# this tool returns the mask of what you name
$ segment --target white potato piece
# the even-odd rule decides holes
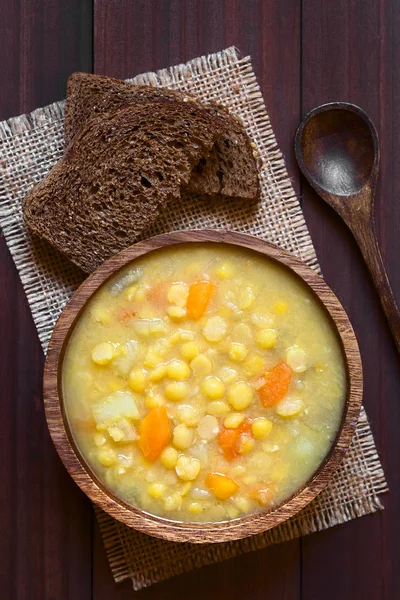
[[[139,419],[139,412],[137,404],[133,395],[129,392],[117,392],[107,397],[100,403],[93,405],[92,411],[96,424],[109,423],[117,421],[123,418],[132,419]]]

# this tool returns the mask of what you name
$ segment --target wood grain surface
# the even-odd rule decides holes
[[[245,600],[392,600],[400,597],[400,489],[399,468],[400,442],[399,361],[369,276],[356,246],[345,226],[301,179],[294,160],[293,137],[301,117],[319,103],[340,100],[357,103],[369,113],[378,128],[381,146],[381,163],[375,211],[379,241],[396,298],[400,299],[400,236],[400,206],[398,201],[400,122],[400,80],[397,75],[400,58],[400,2],[396,0],[154,0],[25,0],[4,2],[0,24],[1,81],[0,118],[11,117],[62,97],[67,76],[76,69],[124,77],[183,61],[234,44],[245,54],[251,54],[273,126],[295,187],[301,198],[326,281],[333,288],[350,316],[359,341],[364,367],[364,400],[391,490],[385,501],[385,511],[328,530],[196,571],[134,594],[129,582],[114,585],[96,524],[92,528],[91,505],[68,476],[57,457],[45,425],[41,398],[42,354],[17,274],[3,240],[0,246],[0,300],[1,362],[0,447],[3,469],[0,518],[1,541],[0,591],[4,599],[86,599],[103,600],[136,598],[175,600],[180,597]]]

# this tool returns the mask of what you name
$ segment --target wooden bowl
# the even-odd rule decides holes
[[[348,448],[355,430],[362,399],[362,369],[358,346],[353,330],[345,312],[337,298],[322,279],[301,261],[283,250],[262,240],[235,232],[203,230],[163,234],[138,243],[115,255],[90,275],[73,296],[61,315],[54,329],[47,354],[44,377],[44,400],[46,417],[51,436],[63,463],[74,480],[93,502],[109,514],[128,526],[150,535],[173,541],[201,543],[235,540],[262,532],[285,521],[307,505],[328,483],[339,466]],[[261,512],[228,522],[212,523],[182,523],[155,516],[133,507],[118,498],[102,484],[81,455],[74,441],[68,425],[63,402],[61,379],[63,360],[68,341],[75,324],[87,302],[98,289],[119,270],[134,259],[161,248],[181,244],[189,244],[195,242],[222,243],[252,250],[273,260],[286,267],[305,282],[326,309],[341,340],[347,371],[347,396],[340,428],[335,441],[324,462],[307,483],[283,504],[271,511]]]

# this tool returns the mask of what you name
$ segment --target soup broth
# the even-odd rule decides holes
[[[136,260],[99,289],[84,309],[69,340],[63,364],[63,396],[70,429],[82,455],[103,484],[123,500],[150,513],[178,521],[215,521],[231,520],[260,510],[273,509],[303,486],[325,459],[340,426],[346,393],[346,374],[341,343],[329,317],[313,293],[291,271],[256,253],[222,244],[189,244],[160,250]]]

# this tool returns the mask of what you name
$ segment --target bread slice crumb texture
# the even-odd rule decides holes
[[[110,256],[133,243],[154,222],[159,212],[169,201],[180,197],[182,186],[187,186],[193,169],[203,157],[208,156],[221,132],[222,121],[200,105],[176,100],[171,102],[156,101],[124,107],[112,113],[98,115],[88,121],[82,132],[76,135],[63,157],[48,174],[25,198],[24,207],[25,221],[32,232],[45,239],[62,252],[84,271],[91,272]]]

